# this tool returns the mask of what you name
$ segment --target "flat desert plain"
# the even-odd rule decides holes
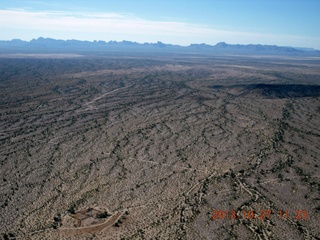
[[[314,58],[215,56],[167,54],[78,56],[48,55],[20,55],[0,57],[0,236],[5,239],[218,239],[319,239],[320,233],[320,172],[320,59]]]

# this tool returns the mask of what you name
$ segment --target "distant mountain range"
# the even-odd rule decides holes
[[[247,45],[233,44],[229,44],[222,42],[215,45],[201,44],[192,44],[189,46],[182,46],[169,44],[165,44],[161,42],[153,43],[140,43],[128,41],[123,41],[119,42],[115,41],[111,41],[107,42],[103,41],[92,41],[94,42],[75,40],[59,40],[48,38],[43,38],[42,37],[29,41],[24,41],[19,39],[15,39],[10,41],[0,41],[0,53],[58,53],[101,52],[149,52],[153,52],[158,53],[162,52],[167,53],[190,53],[213,54],[227,54],[250,55],[277,55],[320,56],[320,51],[308,48],[283,47],[272,45],[251,44]]]

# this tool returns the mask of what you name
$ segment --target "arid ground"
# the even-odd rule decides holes
[[[320,172],[320,58],[300,58],[181,55],[112,55],[104,56],[56,55],[20,55],[1,55],[0,63],[0,236],[5,239],[218,239],[320,239]]]

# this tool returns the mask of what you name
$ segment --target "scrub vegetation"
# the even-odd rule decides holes
[[[320,138],[320,62],[317,58],[240,57],[164,54],[150,55],[93,55],[71,57],[43,55],[4,57],[0,59],[0,232],[3,239],[242,239],[316,239],[320,234],[319,196],[320,190],[319,174]],[[212,219],[214,210],[235,211],[238,218]],[[258,217],[262,210],[271,210],[271,217],[263,220]],[[257,216],[251,219],[243,218],[243,211],[254,211]],[[299,210],[308,211],[308,219],[296,218]],[[279,211],[288,211],[288,216],[280,218]]]

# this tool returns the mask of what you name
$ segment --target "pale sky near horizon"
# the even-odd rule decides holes
[[[40,37],[60,39],[119,41],[126,40],[140,42],[160,42],[183,45],[188,45],[192,43],[204,43],[214,45],[219,42],[226,42],[230,44],[263,44],[284,46],[305,47],[320,49],[320,0],[160,0],[57,0],[53,1],[45,0],[11,0],[0,2],[0,40],[7,40],[16,39],[29,40]]]

